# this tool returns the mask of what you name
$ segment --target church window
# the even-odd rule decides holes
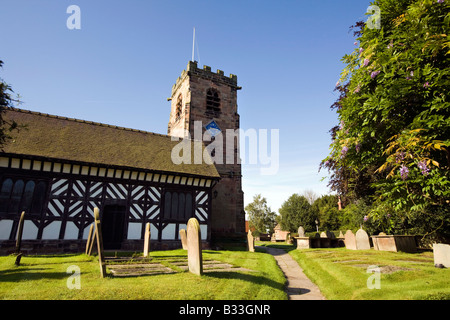
[[[182,222],[187,223],[188,219],[192,217],[193,208],[192,207],[192,194],[189,192],[176,192],[166,191],[164,199],[164,220],[174,222]]]
[[[0,190],[0,216],[4,216],[10,214],[16,214],[25,211],[28,215],[30,214],[40,216],[44,206],[46,197],[47,185],[45,181],[37,181],[7,178],[2,182]]]
[[[207,111],[218,112],[220,112],[220,99],[218,91],[212,88],[208,89],[206,97],[206,107]]]
[[[181,118],[182,112],[182,96],[181,93],[178,97],[176,105],[176,112],[175,119],[178,120]]]

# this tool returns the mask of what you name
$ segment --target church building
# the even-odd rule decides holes
[[[189,218],[194,217],[199,220],[202,238],[205,248],[217,242],[233,239],[239,241],[245,233],[245,214],[243,208],[242,178],[238,146],[233,149],[234,154],[232,163],[214,163],[216,149],[209,154],[208,145],[228,129],[239,129],[239,116],[237,112],[237,79],[235,75],[225,76],[222,70],[213,73],[209,67],[198,68],[196,62],[190,61],[172,88],[170,116],[167,135],[13,108],[7,108],[3,114],[4,120],[17,122],[21,129],[12,132],[12,137],[3,147],[0,153],[0,252],[7,253],[13,251],[20,213],[25,212],[22,248],[31,252],[63,252],[84,250],[95,207],[100,209],[105,249],[118,250],[142,250],[146,222],[151,224],[151,249],[168,249],[181,247],[178,230],[185,228]],[[208,141],[202,141],[201,146],[204,156],[201,162],[195,161],[192,154],[189,163],[173,162],[173,150],[181,143],[172,136],[179,136],[179,130],[190,133],[194,138],[194,123],[201,123],[202,134],[213,128],[213,137]],[[193,148],[197,141],[184,139]]]

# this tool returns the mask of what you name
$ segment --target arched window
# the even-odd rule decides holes
[[[10,203],[8,211],[11,212],[15,213],[19,211],[19,206],[21,201],[23,190],[25,185],[23,181],[24,180],[17,180],[15,183],[12,191]]]
[[[33,181],[28,181],[25,186],[24,192],[22,198],[20,207],[20,211],[24,211],[27,213],[31,212],[30,211],[35,187],[35,182]]]
[[[175,119],[178,120],[181,118],[182,114],[182,96],[181,93],[178,97],[176,106],[176,110]]]
[[[209,89],[208,89],[206,97],[206,107],[207,111],[218,112],[220,112],[220,101],[219,92],[216,90],[212,88],[211,88]]]
[[[0,194],[0,215],[16,214],[25,211],[27,215],[32,214],[36,216],[41,214],[45,203],[47,191],[47,183],[44,181],[38,181],[6,178],[1,185]]]
[[[8,206],[13,185],[13,183],[12,179],[7,179],[3,181],[2,187],[0,193],[0,212],[7,212]]]

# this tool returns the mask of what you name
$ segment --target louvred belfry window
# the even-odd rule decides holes
[[[212,89],[208,89],[206,99],[206,105],[207,111],[220,112],[220,99],[219,94],[217,90],[210,88]]]
[[[178,120],[181,118],[182,112],[182,96],[181,93],[178,97],[176,107],[176,115],[175,119]]]

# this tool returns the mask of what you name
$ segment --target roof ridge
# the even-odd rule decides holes
[[[55,115],[28,110],[19,108],[11,107],[7,107],[3,109],[13,111],[29,114],[37,115],[52,118],[71,121],[81,123],[89,124],[103,127],[107,127],[120,130],[136,132],[148,134],[165,137],[171,137],[170,135],[162,134],[143,130],[124,127],[103,123],[92,121],[79,119]]]

